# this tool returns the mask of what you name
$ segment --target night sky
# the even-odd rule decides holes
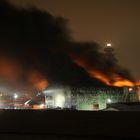
[[[116,55],[119,60],[119,63],[130,70],[134,74],[137,79],[140,79],[140,72],[139,74],[140,69],[139,58],[140,58],[139,54],[140,50],[140,38],[139,40],[140,32],[140,0],[78,0],[74,1],[68,0],[31,0],[9,0],[17,5],[24,6],[24,7],[35,6],[42,10],[49,11],[52,15],[62,16],[68,19],[68,23],[70,27],[71,33],[75,40],[80,41],[95,41],[99,43],[104,47],[106,42],[111,42],[116,51]]]

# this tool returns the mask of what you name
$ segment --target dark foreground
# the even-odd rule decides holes
[[[94,139],[106,139],[108,140],[116,138],[116,139],[121,138],[140,138],[140,112],[96,112],[68,111],[54,110],[50,111],[40,110],[0,110],[0,139],[8,140],[9,139],[20,140],[24,139],[28,140],[28,139],[32,140],[41,139],[53,139],[51,140],[58,139]]]

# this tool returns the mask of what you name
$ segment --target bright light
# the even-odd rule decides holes
[[[57,95],[55,97],[55,106],[58,107],[64,107],[65,100],[65,96],[61,94]]]
[[[42,109],[46,106],[43,104],[42,103],[39,107],[41,108],[39,109]]]
[[[32,100],[29,100],[24,103],[26,105]]]
[[[131,92],[133,89],[134,88],[129,88],[129,92]]]
[[[111,47],[113,45],[111,43],[107,43],[107,47]]]
[[[111,99],[107,99],[107,103],[111,103],[113,101]]]
[[[17,100],[18,96],[15,92],[14,97],[15,100],[16,98]]]

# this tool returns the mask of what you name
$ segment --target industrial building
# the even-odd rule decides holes
[[[47,89],[43,92],[45,97],[45,108],[55,108],[68,109],[85,110],[100,110],[105,109],[107,104],[115,103],[120,102],[138,102],[139,100],[138,91],[139,91],[137,87],[131,88],[125,87],[121,88],[113,87],[95,88],[78,88],[62,87],[59,87],[55,88],[51,88]]]
[[[102,110],[106,108],[108,104],[128,102],[139,102],[140,96],[140,88],[138,87],[132,87],[134,88],[126,87],[122,87],[122,88],[106,86],[104,87],[92,87],[88,88],[84,87],[80,88],[58,86],[56,87],[50,87],[42,91],[35,92],[32,96],[28,96],[24,97],[24,95],[21,95],[17,93],[13,94],[4,94],[6,93],[1,94],[0,99],[0,108],[3,109],[54,109],[65,109],[86,110],[94,110],[94,111],[98,110]]]

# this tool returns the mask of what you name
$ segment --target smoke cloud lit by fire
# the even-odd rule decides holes
[[[69,53],[74,62],[78,65],[86,70],[92,78],[96,78],[100,80],[104,83],[109,86],[115,86],[119,87],[128,86],[133,86],[136,84],[135,81],[129,72],[125,69],[118,65],[118,63],[107,57],[105,53],[101,53],[99,44],[93,43],[74,43],[70,48]]]
[[[118,63],[112,61],[106,58],[105,54],[100,51],[101,47],[97,44],[93,42],[89,43],[89,42],[85,43],[73,41],[69,34],[69,31],[66,25],[66,20],[61,17],[54,17],[48,13],[38,10],[34,8],[26,10],[25,9],[17,8],[6,2],[0,2],[0,68],[0,81],[1,85],[6,85],[10,86],[14,88],[32,88],[38,90],[42,90],[49,86],[54,85],[84,86],[120,86],[135,86],[135,81],[128,71],[118,65]]]

